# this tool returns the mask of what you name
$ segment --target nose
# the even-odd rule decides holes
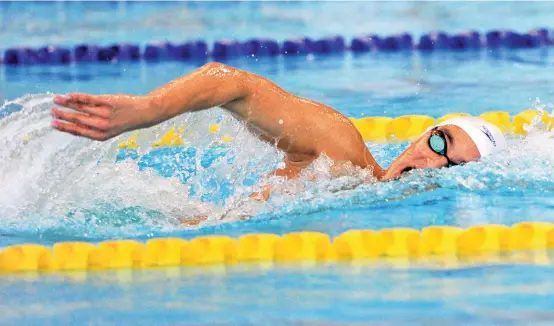
[[[402,154],[387,170],[381,179],[384,180],[397,179],[404,172],[414,169],[439,168],[445,166],[447,162],[446,158],[433,152],[426,148],[418,146],[420,144],[414,144],[414,146]]]

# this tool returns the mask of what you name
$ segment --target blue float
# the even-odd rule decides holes
[[[106,46],[108,47],[101,47],[98,51],[97,56],[97,60],[103,62],[110,62],[115,60],[117,56],[117,50],[115,47],[111,46]]]
[[[395,36],[398,38],[400,45],[401,49],[413,49],[414,45],[412,36],[411,35],[407,33],[405,33]]]
[[[195,42],[188,42],[181,44],[173,45],[168,48],[170,58],[178,60],[199,60],[207,58],[208,54],[207,43],[200,41]]]
[[[308,37],[304,37],[303,39],[305,43],[310,51],[311,52],[313,52],[313,45],[314,41],[310,38]]]
[[[119,45],[115,44],[117,45],[112,45],[112,48],[115,53],[115,58],[120,61],[135,61],[140,59],[141,57],[140,48],[138,45],[134,44],[121,44]]]
[[[42,64],[46,64],[51,63],[50,60],[50,52],[48,51],[48,47],[41,47],[43,48],[39,48],[35,53],[35,58],[34,62]]]
[[[552,44],[551,43],[549,32],[546,28],[542,28],[538,29],[533,29],[529,31],[529,35],[536,37],[536,38],[541,46],[544,46]]]
[[[147,44],[144,51],[143,55],[144,59],[150,61],[154,61],[166,59],[170,58],[170,49],[174,46],[168,42],[152,42],[154,43]]]
[[[173,46],[169,48],[169,56],[174,59],[181,60],[189,59],[191,56],[190,44],[186,43],[184,44],[178,44]]]
[[[538,47],[540,44],[538,37],[527,34],[521,34],[509,31],[503,33],[502,38],[502,44],[509,48],[531,48]]]
[[[473,31],[469,31],[471,32],[468,32],[470,36],[471,43],[470,43],[473,48],[481,48],[483,44],[482,43],[481,35],[479,32]]]
[[[442,32],[432,32],[434,33],[425,34],[421,36],[418,44],[418,48],[422,50],[437,50],[448,49],[450,46],[450,37],[446,33]]]
[[[86,62],[97,61],[98,59],[98,52],[99,50],[98,46],[94,45],[81,44],[81,45],[76,46],[73,51],[73,56],[76,62]]]
[[[501,46],[502,44],[502,32],[497,30],[493,30],[486,33],[486,43],[487,47],[492,48],[497,48]]]
[[[464,50],[469,48],[470,46],[470,38],[466,35],[456,35],[450,38],[449,47],[450,49],[459,50]]]
[[[280,52],[285,55],[299,55],[308,54],[312,52],[312,47],[313,43],[310,39],[306,38],[297,38],[293,39],[286,39]]]
[[[3,60],[4,64],[10,65],[31,64],[36,61],[36,56],[35,51],[29,48],[12,48],[5,51]]]
[[[56,47],[53,49],[51,49],[50,55],[51,59],[54,63],[67,64],[71,62],[72,61],[71,52],[68,48]]]
[[[354,52],[363,52],[372,51],[378,49],[381,43],[381,38],[376,35],[368,35],[364,36],[356,37],[352,40],[350,49]]]
[[[350,49],[354,52],[365,52],[370,50],[370,38],[368,37],[356,37],[352,39]]]
[[[392,36],[388,36],[390,37],[385,37],[379,45],[379,50],[386,51],[396,51],[400,50],[400,46],[399,41],[396,37]]]
[[[207,45],[203,42],[188,42],[183,44],[173,45],[169,48],[169,54],[172,59],[180,60],[203,59],[207,57]]]
[[[261,44],[260,40],[256,39],[251,39],[241,44],[241,51],[243,55],[250,56],[255,56],[260,55],[259,52],[260,52]]]
[[[522,47],[525,48],[535,48],[541,46],[541,43],[540,38],[538,35],[524,34],[522,36],[521,34],[522,40]]]
[[[279,44],[276,40],[270,39],[261,39],[260,42],[260,46],[259,53],[260,55],[275,56],[279,54],[280,53],[280,49]]]
[[[191,48],[190,46],[191,52],[191,58],[196,59],[204,59],[208,57],[208,47],[206,42],[202,41],[195,41],[191,43]]]
[[[464,32],[450,37],[449,46],[450,49],[458,50],[473,49],[477,49],[481,47],[481,42],[479,33],[475,32]]]
[[[501,35],[502,45],[509,48],[517,48],[522,46],[523,42],[521,35],[511,31],[506,31],[501,33]]]
[[[345,51],[345,45],[344,38],[340,36],[336,36],[332,37],[328,37],[314,41],[312,45],[313,51],[316,53],[324,54],[331,53],[339,53]]]
[[[241,54],[241,45],[237,41],[233,40],[219,40],[214,43],[212,54],[214,58],[224,58],[233,57],[237,56]]]
[[[278,42],[274,40],[270,39],[251,39],[241,44],[241,53],[246,56],[274,56],[279,54],[280,50]]]
[[[411,35],[407,34],[403,34],[397,35],[387,37],[376,43],[378,49],[382,51],[397,51],[409,49],[413,49],[413,41]]]
[[[34,57],[35,59],[33,63],[52,64],[67,64],[71,62],[71,53],[69,49],[65,48],[58,47],[52,46],[46,46],[48,47],[43,47],[37,50]]]

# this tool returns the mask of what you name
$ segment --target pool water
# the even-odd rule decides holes
[[[182,116],[138,134],[138,151],[122,151],[117,147],[129,134],[101,144],[52,131],[49,127],[52,94],[74,92],[143,94],[201,66],[203,62],[134,63],[12,67],[0,66],[0,98],[7,101],[0,110],[0,247],[27,242],[46,244],[70,240],[99,241],[116,238],[147,239],[160,236],[191,238],[199,235],[222,234],[237,236],[254,232],[284,233],[307,230],[335,235],[352,228],[423,227],[430,225],[468,226],[487,223],[510,224],[521,221],[554,221],[553,135],[536,126],[527,137],[511,137],[506,153],[459,167],[429,171],[415,171],[398,182],[378,183],[368,179],[363,170],[341,179],[328,179],[329,160],[322,156],[298,181],[266,180],[283,189],[267,203],[253,203],[245,198],[281,160],[282,154],[249,134],[242,125],[219,109]],[[181,323],[204,324],[330,324],[345,323],[400,324],[550,324],[554,318],[551,311],[554,288],[549,277],[553,267],[519,263],[443,268],[404,268],[411,263],[387,262],[381,265],[266,266],[36,275],[13,275],[0,277],[0,324],[170,324]],[[445,52],[428,54],[408,53],[316,56],[285,58],[236,58],[225,63],[266,76],[291,92],[328,104],[350,117],[422,114],[438,117],[451,112],[479,113],[501,110],[514,114],[535,107],[551,112],[554,94],[553,47],[532,50]],[[122,31],[113,35],[98,31],[90,41],[150,40],[146,31],[128,26],[144,19],[176,39],[180,35],[172,25],[163,29],[153,10],[209,17],[202,30],[182,37],[221,38],[227,21],[222,13],[233,13],[246,21],[268,21],[268,15],[281,15],[285,21],[298,20],[298,30],[281,23],[265,35],[283,39],[298,33],[355,35],[363,28],[378,28],[384,33],[404,31],[423,32],[434,28],[422,22],[434,21],[437,28],[492,28],[489,20],[462,20],[478,10],[475,3],[430,3],[342,3],[339,11],[334,3],[293,4],[285,3],[231,4],[220,12],[210,9],[211,4],[182,5],[171,3],[127,4],[124,20],[110,23]],[[102,21],[114,7],[76,3],[61,11],[45,4],[40,14],[24,4],[1,4],[2,8],[44,18],[51,9],[58,13],[82,10],[88,14],[81,25],[67,14],[65,24],[75,26],[67,36],[50,25],[34,42],[48,43],[55,34],[62,43],[96,29],[86,21]],[[515,4],[503,7],[507,27],[530,28],[553,17],[550,3]],[[349,9],[391,13],[420,12],[397,26],[379,16],[356,29],[345,17]],[[367,144],[379,163],[386,167],[408,144]],[[186,128],[183,148],[151,148],[170,127]],[[207,214],[214,220],[226,212],[229,217],[221,222],[209,222],[198,228],[183,229],[175,219]],[[303,16],[320,9],[324,17],[336,11],[343,25],[308,24]],[[32,32],[12,28],[22,21],[3,21],[10,45]],[[260,31],[238,28],[235,37],[257,36]],[[250,221],[234,221],[240,214],[255,214]],[[221,124],[220,132],[208,133],[210,124]],[[232,136],[232,142],[222,142],[223,136]],[[519,12],[528,12],[516,24]],[[304,182],[316,175],[316,182]]]
[[[554,3],[543,1],[529,1],[507,5],[503,2],[438,1],[428,2],[402,1],[386,2],[354,1],[327,1],[317,2],[295,1],[204,1],[184,2],[160,1],[110,1],[34,2],[4,1],[0,4],[0,31],[3,31],[1,48],[17,46],[41,46],[45,44],[57,44],[68,45],[86,42],[106,45],[115,42],[134,42],[143,43],[155,40],[165,40],[179,42],[186,40],[200,39],[212,42],[218,39],[247,39],[253,37],[268,37],[280,40],[295,36],[308,36],[316,38],[336,34],[349,38],[369,33],[390,34],[408,32],[418,35],[436,30],[455,32],[466,30],[487,31],[493,29],[512,29],[522,31],[544,26],[549,27],[554,9]]]
[[[551,276],[552,268],[537,266],[486,266],[452,271],[432,270],[382,269],[346,266],[308,268],[295,267],[272,269],[257,268],[243,269],[157,270],[134,272],[104,272],[90,275],[42,276],[38,279],[15,277],[2,280],[1,287],[4,292],[15,294],[0,303],[5,324],[45,325],[66,324],[111,325],[129,324],[140,325],[189,325],[281,325],[285,324],[304,325],[370,324],[385,325],[550,325],[554,317],[551,310],[554,288]]]

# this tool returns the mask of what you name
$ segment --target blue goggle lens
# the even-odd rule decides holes
[[[432,135],[429,141],[429,143],[431,147],[431,149],[437,153],[442,155],[444,152],[446,146],[445,141],[443,138],[437,135]]]

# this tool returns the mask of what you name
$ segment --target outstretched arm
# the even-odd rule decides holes
[[[53,109],[53,114],[56,119],[52,124],[56,129],[97,140],[107,140],[124,132],[154,125],[186,112],[202,110],[221,105],[235,116],[260,131],[263,139],[276,143],[278,147],[285,151],[292,163],[312,159],[323,152],[335,160],[350,160],[354,165],[374,167],[374,174],[382,171],[366,148],[357,130],[345,116],[325,105],[290,94],[272,82],[260,76],[217,63],[208,63],[202,67],[155,90],[146,96],[72,94],[54,97],[55,103],[74,109],[76,112]]]
[[[373,167],[374,176],[380,177],[384,173],[367,149],[360,135],[348,118],[329,107],[313,101],[290,94],[272,82],[260,76],[217,63],[209,63],[187,75],[170,82],[145,96],[72,94],[54,97],[55,103],[76,110],[66,111],[54,108],[52,112],[54,116],[53,127],[62,131],[97,140],[106,140],[128,131],[151,126],[172,118],[180,114],[220,106],[259,131],[262,139],[275,144],[287,154],[287,167],[301,169],[323,152],[335,161],[350,161],[355,165],[363,167]]]
[[[71,112],[53,109],[54,117],[59,119],[52,124],[56,129],[97,140],[106,140],[128,131],[152,126],[186,112],[198,111],[218,106],[224,107],[238,118],[258,127],[264,136],[271,138],[282,137],[285,126],[279,125],[279,120],[285,118],[282,114],[277,116],[271,108],[282,105],[291,96],[276,85],[259,76],[218,63],[209,63],[189,74],[168,83],[144,96],[133,96],[122,94],[97,96],[78,93],[54,97],[55,103],[79,111]]]
[[[56,109],[52,110],[54,117],[59,120],[53,122],[53,126],[58,130],[97,140],[106,140],[131,130],[149,127],[174,117],[182,113],[210,108],[215,106],[219,106],[243,99],[248,94],[248,90],[240,80],[244,78],[238,70],[233,71],[215,63],[210,63],[187,75],[171,82],[155,90],[146,96],[133,96],[122,94],[97,96],[86,94],[70,94],[66,96],[58,96],[54,98],[54,103],[74,109],[79,112],[69,112]]]

